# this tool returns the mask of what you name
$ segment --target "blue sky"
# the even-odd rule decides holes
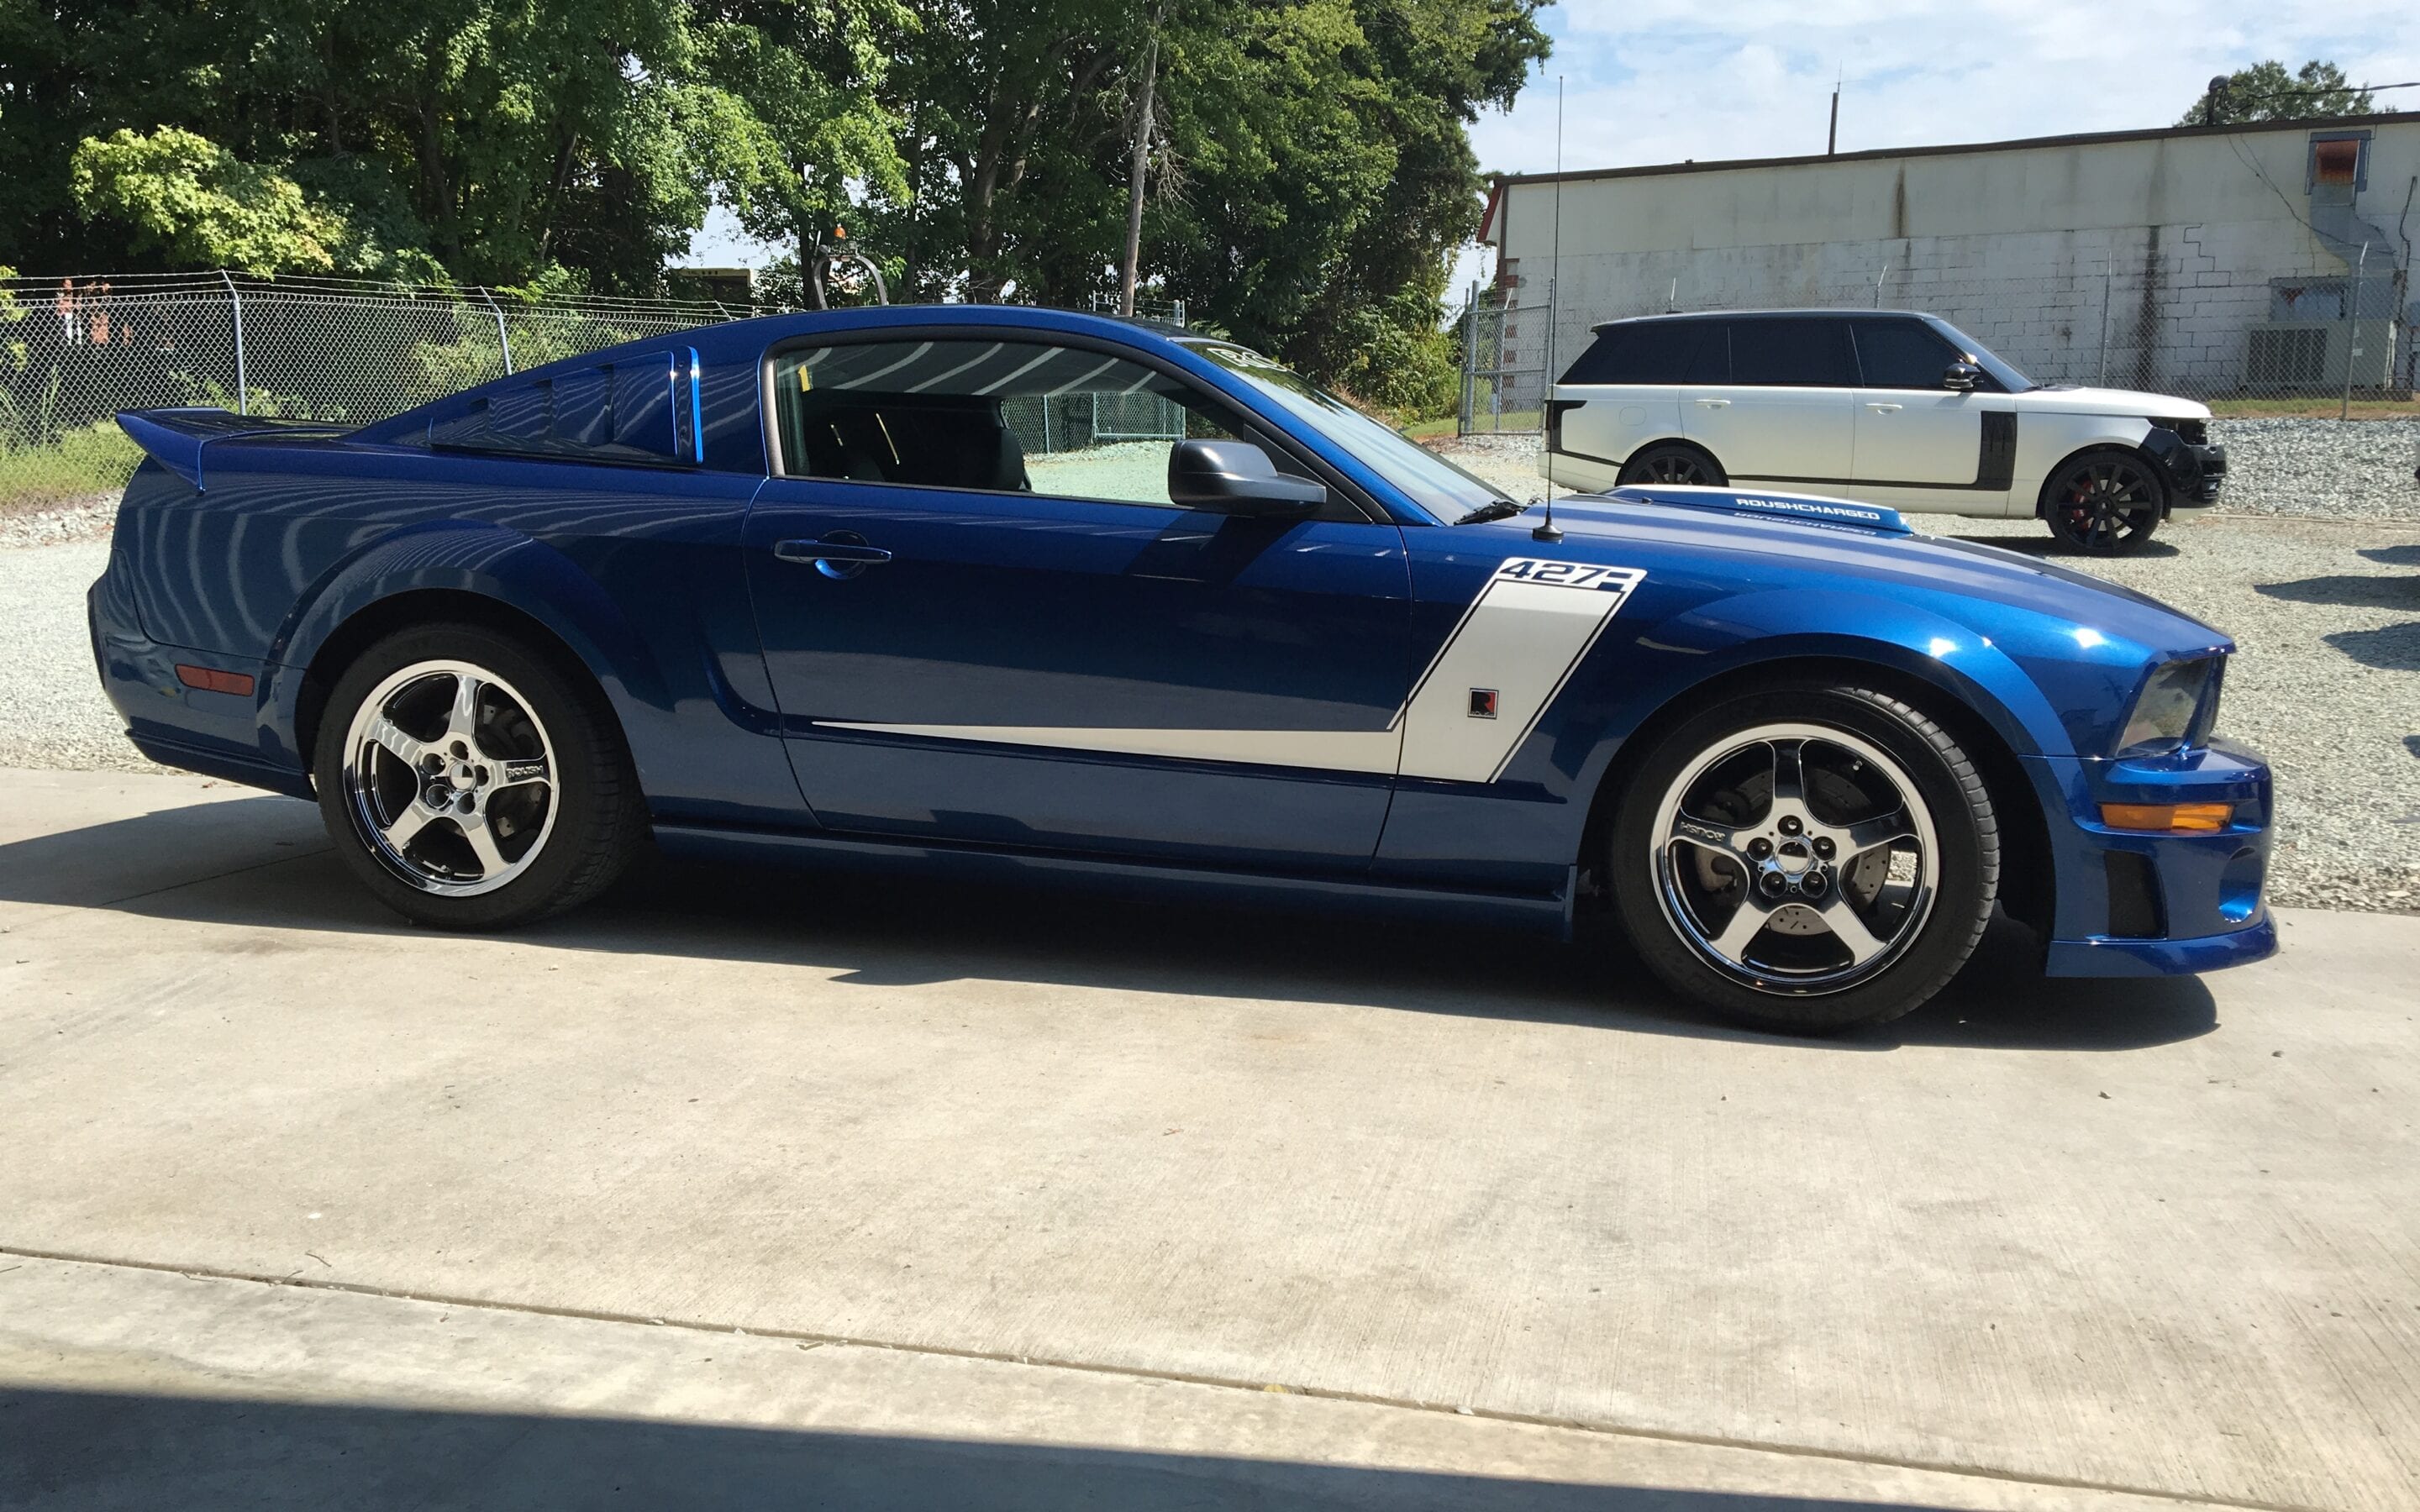
[[[1469,133],[1486,171],[1540,172],[1555,167],[1556,77],[1565,80],[1564,165],[1571,169],[1822,152],[1833,83],[1842,81],[1839,143],[1842,151],[2171,124],[2213,76],[2265,58],[2333,58],[2357,82],[2420,80],[2420,0],[1567,0],[1540,13],[1557,46],[1511,113],[1486,112]],[[771,252],[747,246],[727,216],[718,214],[692,245],[693,263],[762,262]],[[2420,88],[2381,95],[2380,107],[2420,111]],[[1457,288],[1487,270],[1475,248],[1460,260]]]

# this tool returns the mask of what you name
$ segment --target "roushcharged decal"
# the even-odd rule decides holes
[[[823,720],[816,723],[834,730],[1178,759],[1263,764],[1477,782],[1495,781],[1646,573],[1640,569],[1546,559],[1514,558],[1497,565],[1385,731],[1278,731],[880,724]]]

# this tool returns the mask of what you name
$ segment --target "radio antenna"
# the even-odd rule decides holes
[[[1557,121],[1555,144],[1555,182],[1545,358],[1541,422],[1546,487],[1544,522],[1532,532],[1533,540],[1547,543],[1559,542],[1564,535],[1553,523],[1554,393],[1556,370],[1559,270],[1559,210],[1563,183],[1563,156],[1564,77],[1559,74]]]

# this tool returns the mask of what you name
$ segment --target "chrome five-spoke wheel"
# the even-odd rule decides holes
[[[1913,778],[1881,746],[1848,732],[1802,723],[1774,723],[1738,732],[1686,763],[1662,794],[1654,821],[1656,898],[1672,929],[1717,973],[1756,991],[1806,995],[1842,992],[1885,969],[1921,933],[1940,888],[1940,846],[1934,821]]]
[[[504,887],[529,869],[544,852],[558,814],[555,747],[527,699],[501,676],[464,660],[439,659],[415,662],[391,672],[359,703],[345,739],[342,772],[346,798],[365,844],[389,871],[418,891],[443,897],[473,897]]]

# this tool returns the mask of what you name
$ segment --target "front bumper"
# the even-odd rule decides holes
[[[2026,761],[2046,801],[2056,888],[2055,921],[2044,967],[2052,976],[2146,976],[2201,972],[2259,960],[2276,951],[2276,933],[2263,896],[2266,868],[2273,839],[2272,777],[2257,751],[2216,738],[2192,751],[2141,761],[2039,756]],[[2231,804],[2234,821],[2214,832],[2154,833],[2112,828],[2101,821],[2102,805],[2211,803]]]
[[[2144,448],[2164,476],[2169,508],[2200,508],[2217,502],[2223,490],[2227,470],[2226,448],[2222,444],[2191,442],[2174,431],[2155,426],[2145,440]]]

